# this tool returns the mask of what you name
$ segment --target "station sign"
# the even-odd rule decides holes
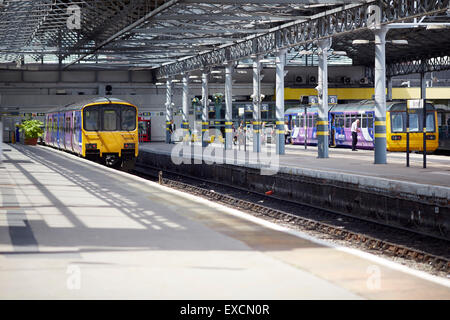
[[[253,109],[251,104],[246,104],[245,107],[245,112],[253,112]]]
[[[268,112],[269,110],[269,105],[267,104],[262,104],[261,107],[261,112]]]
[[[307,96],[307,100],[309,105],[315,105],[319,104],[319,101],[318,96]],[[338,103],[338,100],[337,95],[328,95],[328,104],[334,105]],[[303,96],[302,98],[302,102],[305,102],[306,100]]]
[[[423,109],[423,100],[421,99],[415,99],[413,100],[407,100],[407,105],[408,109]]]

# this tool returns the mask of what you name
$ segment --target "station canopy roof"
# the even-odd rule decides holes
[[[253,35],[260,35],[290,23],[306,22],[316,17],[369,3],[395,6],[398,1],[407,5],[416,2],[409,0],[356,1],[344,0],[0,0],[0,64],[14,64],[19,67],[26,64],[57,65],[66,68],[92,68],[138,70],[153,69],[190,57],[196,56],[228,44],[235,44],[240,40]],[[386,39],[408,39],[408,45],[387,45],[386,61],[399,61],[405,58],[444,56],[450,53],[450,29],[423,26],[416,28],[390,30]],[[330,63],[374,66],[374,44],[352,45],[354,39],[374,40],[373,32],[365,28],[355,32],[345,32],[333,38]],[[301,65],[309,59],[309,64],[317,62],[316,47],[310,43],[306,46],[291,47],[288,54],[288,64]],[[444,11],[440,10],[434,14],[402,21],[406,23],[419,22],[423,24],[433,22],[450,23],[450,10]],[[447,0],[433,0],[441,6]],[[269,53],[265,58],[269,61],[275,57]]]

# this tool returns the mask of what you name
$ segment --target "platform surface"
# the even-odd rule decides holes
[[[374,164],[374,150],[359,150],[354,152],[346,148],[329,148],[329,158],[321,159],[317,158],[317,147],[309,145],[305,151],[304,145],[286,145],[285,154],[279,157],[279,162],[280,172],[300,172],[306,174],[321,173],[321,177],[359,177],[358,182],[365,182],[360,178],[374,178],[366,183],[371,184],[377,180],[383,180],[386,186],[392,182],[417,184],[421,186],[425,186],[424,191],[434,186],[439,188],[445,195],[450,195],[450,157],[442,155],[427,155],[427,169],[422,167],[423,154],[410,153],[410,168],[406,167],[406,154],[402,152],[387,152],[387,164]],[[141,143],[139,149],[144,152],[154,152],[170,154],[173,148],[179,144],[169,144],[158,142],[156,143]],[[262,151],[275,153],[273,144],[269,144],[269,150],[264,147]],[[252,146],[248,144],[246,154],[251,153]],[[239,152],[245,152],[242,145]],[[234,146],[234,150],[238,150],[238,146]]]
[[[425,277],[395,264],[319,243],[297,233],[288,233],[284,229],[229,208],[109,169],[72,155],[41,146],[33,147],[16,145],[6,146],[5,159],[0,165],[0,299],[57,299],[128,298],[161,299],[450,299],[450,285],[448,280]]]

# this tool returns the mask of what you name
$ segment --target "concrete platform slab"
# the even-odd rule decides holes
[[[450,298],[450,281],[396,268],[392,264],[335,248],[224,206],[171,189],[49,148],[14,145],[5,154],[6,160],[0,166],[0,216],[4,222],[0,227],[0,297],[4,299],[99,299],[357,299],[369,299]]]

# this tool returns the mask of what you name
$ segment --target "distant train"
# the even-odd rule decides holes
[[[50,111],[46,114],[44,132],[44,144],[74,153],[83,157],[92,159],[99,159],[108,166],[121,167],[125,169],[131,169],[134,165],[138,152],[138,112],[137,107],[127,102],[113,98],[100,98],[72,104]]]
[[[329,124],[329,145],[332,147],[342,146],[351,147],[352,143],[351,125],[356,119],[360,119],[360,132],[358,132],[358,140],[357,147],[363,149],[374,149],[374,117],[375,104],[373,100],[366,100],[361,102],[346,104],[338,104],[329,106],[328,120]],[[285,118],[291,131],[291,142],[294,144],[305,144],[305,135],[307,143],[313,145],[317,144],[316,128],[316,124],[318,117],[318,107],[312,107],[308,108],[305,116],[305,108],[299,107],[297,108],[291,108],[285,111]],[[406,151],[406,102],[388,102],[386,106],[386,131],[387,149],[390,151]],[[422,109],[409,109],[410,150],[423,151],[423,113]],[[432,152],[437,149],[439,142],[438,132],[436,127],[437,119],[437,114],[433,105],[427,102],[426,107],[426,136],[427,142],[426,144],[427,152]]]
[[[439,138],[439,144],[438,151],[450,152],[450,106],[442,105],[438,105],[436,106],[438,118]]]

